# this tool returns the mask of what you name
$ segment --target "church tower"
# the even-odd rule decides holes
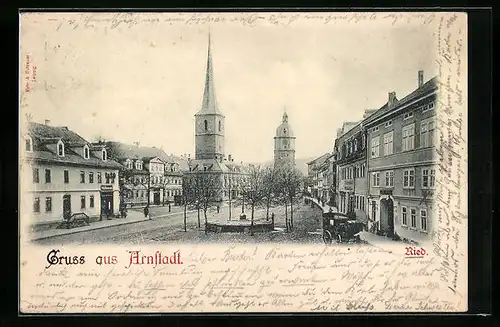
[[[201,109],[195,115],[195,160],[214,159],[218,161],[222,161],[224,157],[224,147],[225,117],[219,109],[216,98],[213,77],[213,71],[211,54],[211,50],[210,33],[208,39],[208,54],[205,85]]]
[[[295,166],[295,137],[291,128],[288,122],[288,116],[285,110],[283,115],[282,122],[276,130],[276,135],[274,138],[274,165],[277,166],[288,163]]]

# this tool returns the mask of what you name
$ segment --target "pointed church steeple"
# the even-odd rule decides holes
[[[209,31],[208,40],[208,44],[207,63],[205,83],[202,105],[201,110],[196,114],[217,114],[222,115],[222,113],[219,109],[216,97],[215,89],[213,77],[213,68],[211,50],[211,35]]]
[[[282,122],[285,123],[289,122],[288,121],[288,116],[286,112],[286,106],[284,109],[283,119]]]

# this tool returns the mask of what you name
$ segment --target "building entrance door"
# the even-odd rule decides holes
[[[153,194],[153,202],[155,205],[159,205],[160,203],[160,194],[159,190],[155,190]]]
[[[113,194],[114,193],[110,192],[101,191],[101,216],[107,217],[113,214],[114,207],[113,198]]]
[[[63,198],[63,218],[65,219],[69,219],[71,216],[71,195],[64,195]]]
[[[388,236],[393,236],[394,232],[394,209],[393,200],[391,199],[383,199],[380,201],[381,205],[380,212],[381,215],[380,220],[382,225],[383,223],[383,228],[386,232]]]

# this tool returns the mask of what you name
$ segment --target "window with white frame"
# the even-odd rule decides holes
[[[416,220],[416,210],[415,208],[411,208],[410,211],[410,223],[412,228],[416,228],[417,227]]]
[[[384,134],[384,155],[389,155],[393,154],[393,131]]]
[[[401,224],[403,226],[407,226],[407,217],[408,219],[407,215],[408,213],[407,211],[407,207],[403,206],[401,208],[401,215],[402,219]]]
[[[64,157],[65,153],[64,144],[60,139],[57,144],[57,152],[58,156],[63,157]]]
[[[379,127],[377,126],[373,128],[372,131],[373,132],[378,132],[379,131]]]
[[[365,173],[366,167],[364,163],[361,165],[361,176],[362,178],[365,177]]]
[[[392,120],[388,120],[390,121],[385,122],[384,126],[387,128],[388,127],[392,126]]]
[[[102,149],[102,160],[105,161],[107,160],[107,153],[106,149]]]
[[[89,148],[86,144],[84,147],[84,159],[89,159],[90,155],[89,154]]]
[[[435,106],[435,103],[433,102],[431,102],[423,106],[422,107],[422,112],[427,112],[425,111],[433,110]]]
[[[413,112],[407,112],[409,113],[405,113],[404,116],[404,120],[408,119],[413,117]]]
[[[379,136],[372,138],[371,151],[371,156],[372,158],[376,158],[379,157],[379,152],[380,138]]]
[[[434,146],[435,140],[435,121],[433,120],[426,120],[421,122],[420,127],[420,146],[421,148],[430,147]]]
[[[406,188],[414,188],[415,184],[415,171],[412,167],[411,169],[405,169],[403,172],[403,187]]]
[[[410,124],[410,125],[403,127],[402,134],[402,151],[406,151],[413,150],[414,148],[414,130],[415,126],[414,124]]]
[[[372,186],[375,187],[379,187],[380,185],[380,174],[379,172],[376,172],[372,173]]]
[[[28,152],[32,152],[33,150],[33,142],[31,136],[27,135],[25,137],[25,151]]]
[[[427,231],[427,210],[425,209],[421,209],[420,211],[421,229],[423,231]]]
[[[40,211],[40,199],[39,197],[35,197],[33,201],[33,212],[39,213]]]
[[[394,185],[394,171],[386,171],[385,174],[385,186],[388,187],[393,187]]]
[[[423,189],[432,188],[435,186],[435,169],[423,168],[422,171],[422,187]]]

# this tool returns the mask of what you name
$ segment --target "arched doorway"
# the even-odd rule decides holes
[[[381,230],[385,231],[388,236],[393,236],[394,234],[394,207],[393,200],[390,198],[385,198],[380,200],[380,220]]]

